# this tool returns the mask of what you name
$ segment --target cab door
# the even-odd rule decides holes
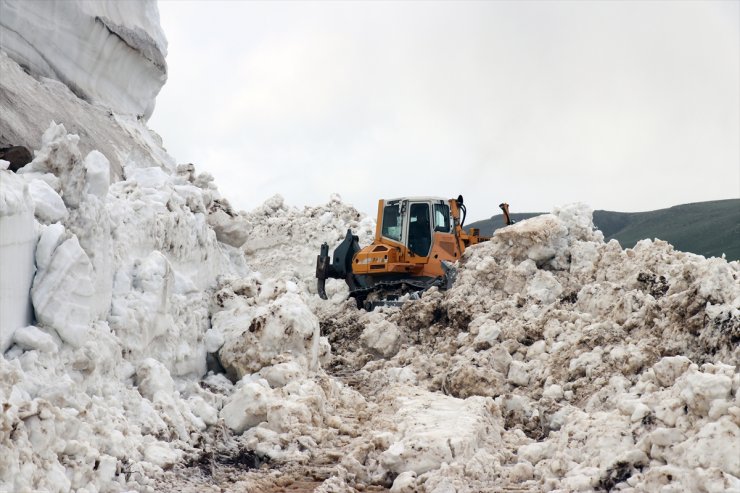
[[[413,201],[408,203],[406,245],[409,252],[409,258],[406,260],[412,263],[425,263],[428,259],[430,252],[432,248],[433,240],[430,202]]]
[[[433,242],[428,264],[425,270],[425,275],[436,276],[440,276],[444,274],[441,264],[443,260],[454,262],[459,259],[460,253],[454,233],[454,226],[449,205],[443,201],[433,201],[432,207]]]

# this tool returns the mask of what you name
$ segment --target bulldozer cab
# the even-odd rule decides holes
[[[409,198],[380,201],[379,208],[380,223],[379,236],[386,240],[404,245],[414,256],[425,257],[429,256],[432,247],[434,233],[452,233],[450,207],[443,198]]]

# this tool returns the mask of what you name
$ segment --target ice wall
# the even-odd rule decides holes
[[[50,0],[42,2],[33,2],[18,0],[0,0],[0,48],[34,75],[58,80],[65,84],[78,96],[90,102],[103,104],[118,113],[141,115],[148,119],[154,108],[155,98],[167,79],[166,55],[167,43],[159,22],[158,9],[154,0],[131,2],[105,2],[78,0]]]
[[[34,276],[34,255],[37,237],[34,218],[34,208],[29,189],[24,180],[11,173],[0,168],[0,353],[4,353],[10,347],[13,331],[30,323],[32,314],[29,293]]]

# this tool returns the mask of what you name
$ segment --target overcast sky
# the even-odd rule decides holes
[[[582,200],[596,209],[627,211],[652,210],[682,203],[740,197],[740,2],[553,2],[319,2],[159,1],[161,23],[169,40],[169,79],[160,94],[150,124],[178,162],[191,162],[214,175],[221,192],[239,209],[249,210],[278,192],[293,206],[325,204],[334,191],[363,212],[375,214],[378,198],[411,195],[465,196],[471,220],[483,219],[496,213],[499,202],[509,201],[512,211],[549,211],[555,206]]]

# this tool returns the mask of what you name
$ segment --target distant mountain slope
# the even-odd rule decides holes
[[[740,198],[679,205],[655,211],[629,213],[599,210],[594,211],[594,223],[604,234],[606,240],[617,239],[623,248],[632,248],[639,240],[647,238],[652,239],[657,238],[670,242],[676,249],[702,255],[706,257],[726,255],[727,260],[740,260]],[[481,235],[492,235],[494,230],[503,226],[503,217],[499,214],[490,219],[468,224],[465,229],[472,227],[481,229]],[[543,213],[513,213],[512,218],[517,222]]]

